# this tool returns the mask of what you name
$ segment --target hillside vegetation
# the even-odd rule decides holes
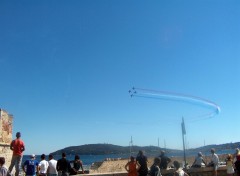
[[[129,154],[130,150],[130,146],[121,146],[109,144],[85,144],[87,145],[73,146],[67,147],[63,149],[58,150],[52,153],[58,155],[64,152],[68,155],[72,155],[76,154],[83,155],[95,155],[116,154]],[[222,150],[228,150],[237,148],[240,146],[240,142],[235,142],[237,143],[229,143],[218,145],[209,145],[197,148],[187,150],[187,153],[196,153],[200,151],[203,152],[209,152],[211,148],[215,148],[218,152],[218,150],[224,151]],[[148,154],[156,155],[160,153],[161,150],[165,150],[169,153],[173,153],[177,154],[182,155],[183,151],[181,150],[171,149],[167,149],[154,146],[146,146],[142,147],[138,146],[132,146],[131,151],[133,151],[133,153],[137,153],[140,149],[144,151]]]

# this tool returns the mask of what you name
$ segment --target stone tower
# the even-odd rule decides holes
[[[0,109],[0,155],[1,157],[5,157],[7,167],[9,167],[11,160],[12,155],[12,151],[10,149],[10,144],[12,140],[12,128],[13,116],[4,110],[2,109]]]

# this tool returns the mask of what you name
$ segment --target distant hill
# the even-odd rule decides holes
[[[73,155],[77,154],[82,155],[95,155],[116,154],[129,154],[130,150],[129,146],[121,146],[110,144],[85,144],[87,145],[73,146],[67,147],[63,149],[58,150],[52,153],[55,155],[59,155],[63,152],[64,152],[68,155]],[[176,155],[182,155],[183,151],[182,150],[168,149],[158,147],[154,146],[146,146],[142,147],[138,146],[132,146],[131,151],[133,151],[133,153],[137,153],[140,149],[141,150],[145,151],[148,155],[159,155],[161,150],[166,150],[168,154],[169,153],[173,153]],[[211,148],[215,148],[217,150],[215,151],[222,150],[220,151],[225,150],[234,149],[240,146],[240,142],[235,142],[237,143],[229,143],[218,145],[209,145],[197,148],[192,149],[188,149],[187,152],[190,154],[195,154],[200,151],[203,152],[209,152]]]
[[[233,150],[237,148],[240,148],[240,142],[235,142],[237,143],[229,143],[217,145],[210,145],[204,146],[197,148],[187,150],[190,151],[198,151],[205,152],[209,152],[211,148],[215,148],[217,150],[215,151],[231,150],[231,149]]]

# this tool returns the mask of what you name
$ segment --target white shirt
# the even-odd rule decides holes
[[[219,162],[219,160],[218,155],[214,153],[213,155],[212,153],[211,160],[214,164],[215,165],[217,166]]]
[[[57,161],[57,160],[52,159],[50,160],[49,160],[48,164],[49,162],[49,169],[48,173],[51,174],[57,174],[58,173],[56,169]]]
[[[40,172],[41,173],[42,173],[46,174],[47,172],[48,165],[49,165],[47,161],[46,160],[42,160],[42,162],[41,160],[39,164]]]
[[[179,176],[184,176],[185,173],[180,167],[176,172],[178,175]]]

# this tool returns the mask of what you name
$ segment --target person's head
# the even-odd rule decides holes
[[[79,155],[75,155],[75,160],[79,160],[80,159]]]
[[[139,150],[139,155],[143,155],[143,151],[141,150]]]
[[[212,149],[210,150],[213,155],[215,153],[215,149],[214,148],[210,148]]]
[[[48,156],[49,160],[53,159],[53,155],[52,154],[48,154],[50,155]]]
[[[20,138],[21,137],[21,133],[19,132],[17,132],[16,135],[17,138]]]
[[[62,158],[65,158],[66,157],[66,153],[63,152],[62,154]]]
[[[33,154],[31,155],[30,156],[31,159],[35,159],[35,154]]]
[[[130,161],[134,162],[135,158],[132,156],[130,156]]]
[[[201,157],[203,156],[201,152],[198,152],[198,156]]]
[[[174,161],[173,164],[176,169],[179,169],[180,167],[180,163],[178,161]]]
[[[227,160],[232,160],[232,155],[230,154],[227,155]]]
[[[238,153],[239,155],[239,148],[237,148],[235,150],[237,155]]]
[[[0,157],[0,166],[4,165],[5,163],[5,158],[4,157]]]
[[[156,165],[160,165],[161,161],[162,160],[158,157],[155,157],[154,160],[154,164]]]
[[[165,155],[165,151],[163,149],[161,152],[161,156],[164,156]]]
[[[42,154],[41,157],[42,160],[46,159],[45,158],[45,154]]]

